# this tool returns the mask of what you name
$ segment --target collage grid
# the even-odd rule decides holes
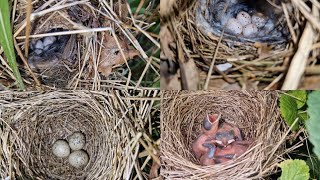
[[[0,178],[5,180],[28,179],[148,180],[176,179],[183,180],[236,180],[243,179],[320,180],[320,2],[315,0],[94,0],[0,0]]]

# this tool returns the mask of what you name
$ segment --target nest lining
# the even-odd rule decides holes
[[[119,92],[111,92],[102,96],[103,93],[88,93],[80,91],[76,92],[53,92],[44,94],[36,93],[5,93],[0,96],[2,100],[1,106],[1,118],[4,123],[1,123],[2,130],[8,139],[5,144],[11,148],[3,154],[2,164],[7,164],[1,168],[1,177],[5,179],[10,171],[13,176],[25,178],[56,179],[121,179],[124,177],[130,177],[135,161],[126,157],[129,155],[133,158],[136,153],[137,148],[131,149],[138,144],[133,145],[130,138],[137,130],[138,126],[131,126],[128,118],[138,116],[133,114],[129,115],[131,111],[125,109],[130,107],[129,101],[123,103],[119,98]],[[54,156],[51,148],[54,142],[59,139],[67,139],[68,136],[77,131],[81,131],[86,136],[86,143],[83,149],[89,153],[89,163],[83,168],[77,169],[73,167],[67,162],[67,158],[64,159]]]
[[[248,92],[242,91],[219,91],[197,92],[177,92],[173,91],[163,93],[162,116],[161,152],[162,174],[165,178],[174,179],[252,179],[261,178],[276,172],[275,164],[281,161],[281,156],[286,152],[285,143],[282,139],[288,129],[283,121],[281,120],[277,106],[277,92],[268,91],[252,91]],[[224,164],[220,164],[212,166],[201,166],[195,157],[192,150],[192,145],[200,134],[202,122],[206,113],[222,113],[222,118],[234,125],[239,127],[243,134],[245,139],[253,139],[254,143],[245,154]]]
[[[246,42],[265,42],[269,44],[279,44],[284,43],[288,40],[289,35],[284,16],[282,12],[277,12],[274,10],[275,8],[266,2],[264,4],[255,2],[250,0],[242,1],[235,3],[230,2],[223,0],[212,0],[208,2],[206,0],[202,0],[197,4],[196,11],[196,16],[195,20],[198,27],[206,34],[212,33],[214,35],[220,37],[224,28],[224,25],[229,18],[235,18],[238,13],[242,11],[248,12],[251,16],[255,13],[263,13],[267,20],[267,24],[263,27],[259,28],[259,33],[255,37],[247,38],[240,36],[237,37],[225,31],[224,37],[235,41]]]

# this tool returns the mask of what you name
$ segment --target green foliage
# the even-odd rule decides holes
[[[138,13],[140,18],[146,22],[153,23],[153,25],[144,30],[150,33],[155,34],[159,34],[160,30],[160,17],[157,8],[160,2],[159,0],[145,0],[140,8]],[[160,58],[160,50],[148,37],[141,33],[139,33],[136,37],[140,44],[144,50],[148,57],[154,57],[158,59]],[[159,70],[155,65],[154,67],[157,71],[156,73],[150,66],[145,74],[141,83],[141,86],[147,87],[151,87],[160,88],[160,82],[158,72],[159,74]],[[139,57],[138,57],[133,60],[129,61],[129,65],[132,73],[132,81],[136,81],[140,79],[143,71],[147,64],[148,63]],[[135,14],[139,6],[142,1],[138,0],[128,0],[131,9],[133,14]]]
[[[282,170],[282,173],[279,179],[282,180],[308,180],[310,176],[309,172],[309,168],[306,163],[305,161],[297,159],[293,160],[291,158],[280,163],[280,165],[279,165]]]
[[[294,91],[290,91],[286,94],[293,96],[295,101],[296,101],[298,108],[298,109],[302,108],[305,104],[307,99],[307,92],[304,90],[292,90]]]
[[[298,110],[298,115],[299,119],[303,120],[304,122],[308,120],[309,118],[309,117],[306,111]]]
[[[306,123],[307,130],[309,135],[309,139],[310,141],[314,146],[313,152],[320,158],[320,91],[313,91],[313,92],[309,94],[307,103],[308,107],[308,109],[307,111],[310,118],[309,119]]]
[[[17,65],[16,58],[14,50],[12,34],[11,30],[10,19],[10,14],[8,0],[0,0],[0,43],[3,49],[8,61],[9,65],[11,68],[16,79],[18,86],[21,90],[24,90],[25,88]]]
[[[295,91],[290,91],[285,94],[282,94],[280,98],[280,111],[282,116],[285,120],[288,126],[291,126],[298,117],[299,119],[298,123],[294,124],[292,128],[293,131],[297,130],[299,126],[299,122],[301,121],[305,122],[304,121],[309,118],[304,109],[307,107],[305,107],[307,96],[307,95],[306,91],[302,90],[293,90]]]
[[[291,97],[287,95],[283,94],[280,98],[280,111],[282,116],[285,120],[288,126],[291,126],[294,122],[297,117],[297,113],[298,109],[296,101]],[[293,126],[292,130],[296,130],[298,129],[298,125],[297,123]]]
[[[310,169],[310,178],[316,179],[320,180],[320,160],[316,157],[311,157],[309,158],[308,158],[306,162]]]

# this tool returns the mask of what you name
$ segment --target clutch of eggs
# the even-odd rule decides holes
[[[52,147],[52,151],[54,155],[60,158],[64,158],[68,157],[68,161],[70,165],[76,168],[80,168],[83,167],[88,164],[89,160],[89,156],[84,150],[80,150],[84,147],[85,143],[85,137],[83,133],[79,132],[75,132],[68,138],[68,142],[64,140],[60,139],[55,142]],[[73,150],[72,152],[70,151]]]

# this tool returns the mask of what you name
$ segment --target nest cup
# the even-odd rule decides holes
[[[161,152],[162,174],[165,178],[172,179],[250,179],[261,178],[276,172],[276,164],[280,161],[284,153],[287,152],[283,138],[288,130],[283,120],[281,120],[277,106],[278,97],[277,92],[257,91],[248,92],[242,91],[182,92],[173,91],[164,93],[162,107]],[[206,112],[211,113],[222,113],[222,119],[240,128],[245,140],[252,139],[254,143],[249,148],[246,153],[224,164],[219,164],[211,166],[201,166],[195,157],[192,150],[192,145],[201,133],[203,119],[205,118]]]
[[[117,101],[112,94],[104,96],[95,94],[80,92],[69,93],[61,92],[53,92],[45,94],[22,93],[18,95],[6,93],[7,103],[2,104],[2,118],[7,126],[3,126],[4,132],[8,135],[10,140],[6,142],[8,146],[12,146],[12,150],[4,151],[5,159],[11,159],[11,162],[2,168],[1,177],[4,178],[10,174],[16,177],[28,177],[44,179],[108,179],[117,178],[121,179],[122,173],[122,169],[127,167],[124,151],[130,151],[124,146],[129,143],[127,138],[127,132],[131,131],[130,127],[125,127],[123,121],[118,120],[126,117],[116,107]],[[86,137],[86,143],[83,149],[89,154],[89,162],[85,167],[76,169],[68,163],[68,158],[59,158],[53,155],[52,150],[52,146],[55,141],[59,139],[67,139],[72,133],[81,131]],[[122,168],[114,169],[114,164],[122,164]]]
[[[304,42],[302,42],[304,32],[308,30],[307,24],[311,24],[315,33],[309,33],[313,42],[319,41],[318,31],[319,23],[314,21],[318,18],[317,13],[312,13],[311,8],[316,12],[319,10],[316,2],[302,3],[298,1],[262,0],[257,2],[252,0],[201,0],[195,2],[185,11],[181,12],[167,28],[185,53],[185,58],[194,60],[195,64],[201,69],[200,80],[199,85],[202,89],[207,80],[207,76],[211,76],[209,87],[204,87],[208,89],[221,89],[221,85],[221,81],[231,84],[238,82],[237,89],[280,89],[283,82],[282,80],[291,61],[300,56],[302,52],[297,52],[296,46],[306,47]],[[273,33],[269,33],[265,36],[260,36],[257,41],[247,38],[240,37],[233,35],[225,31],[222,36],[223,27],[216,22],[218,18],[217,11],[226,11],[235,13],[247,9],[245,8],[236,8],[233,12],[231,8],[224,9],[227,3],[237,2],[243,4],[248,4],[259,12],[261,11],[275,21],[275,29],[283,35],[279,38],[267,37]],[[314,72],[313,68],[317,61],[310,56],[303,57],[308,63],[305,70],[305,75],[309,77],[318,73]],[[233,67],[225,69],[215,69],[213,65],[224,65],[227,63]],[[319,56],[319,50],[315,47],[309,49],[314,58]],[[169,52],[165,54],[167,59],[171,60],[178,57],[173,57]],[[215,72],[210,75],[206,72],[210,71]],[[168,46],[173,49],[179,49],[172,46]],[[304,83],[301,83],[301,88],[304,88]],[[249,9],[248,14],[252,14]],[[216,87],[215,83],[220,85]],[[233,18],[237,17],[233,14]],[[236,89],[232,86],[231,89]]]

